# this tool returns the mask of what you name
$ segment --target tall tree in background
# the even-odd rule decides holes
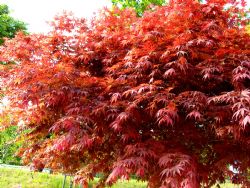
[[[9,38],[13,38],[15,36],[16,32],[20,31],[24,31],[26,30],[26,26],[24,22],[18,20],[11,17],[9,14],[10,13],[9,10],[8,6],[3,4],[0,4],[0,45],[2,44],[4,40],[2,39],[5,37]]]
[[[118,6],[118,7],[123,9],[126,8],[130,7],[134,9],[136,12],[138,16],[142,16],[145,10],[146,10],[150,9],[150,5],[154,5],[158,6],[167,5],[165,4],[169,2],[169,0],[111,0],[113,4],[114,5]],[[197,0],[197,2],[202,2],[202,0]]]
[[[137,15],[141,16],[146,9],[149,8],[150,5],[163,5],[168,1],[166,0],[112,0],[112,3],[117,6],[121,8],[131,7],[134,8],[137,14]]]
[[[12,126],[8,128],[0,133],[0,163],[15,164],[19,164],[20,160],[20,158],[16,157],[15,154],[16,151],[19,146],[18,144],[14,143],[14,139],[18,136],[17,131],[16,132],[17,127],[12,125]],[[8,6],[3,4],[0,4],[0,45],[2,45],[4,41],[4,38],[13,38],[18,31],[26,31],[26,24],[23,22],[13,18],[8,14],[10,14]],[[0,119],[0,125],[2,122],[7,120],[9,124],[11,124],[10,122],[9,115],[6,115],[6,116]],[[5,70],[8,66],[4,65],[2,65],[6,63],[0,62],[0,72]],[[0,92],[0,99],[4,98],[3,97],[2,90],[5,87],[1,87]],[[0,111],[2,107],[0,103]]]
[[[24,144],[20,150],[24,163],[32,163],[39,168],[45,166],[55,170],[76,175],[76,180],[84,185],[98,173],[102,174],[100,181],[100,187],[114,183],[119,178],[129,179],[131,174],[149,182],[149,187],[156,188],[160,187],[193,188],[204,186],[209,187],[228,178],[235,183],[249,187],[250,142],[250,36],[246,32],[245,25],[248,20],[238,15],[245,15],[243,0],[240,7],[236,0],[208,0],[203,4],[193,0],[171,0],[167,6],[157,7],[155,11],[147,11],[140,18],[131,10],[105,10],[90,23],[65,15],[56,18],[53,31],[45,35],[34,35],[26,36],[20,33],[14,39],[7,41],[1,49],[0,57],[4,62],[18,61],[11,69],[1,72],[1,83],[10,102],[3,113],[11,113],[18,124],[19,131],[24,131]],[[227,3],[234,3],[226,11],[224,8]],[[236,171],[229,169],[230,164]]]
[[[1,132],[0,133],[0,163],[8,164],[12,164],[19,165],[20,163],[20,157],[15,156],[15,152],[16,153],[18,149],[20,144],[16,143],[15,144],[15,140],[19,135],[18,136],[17,126],[10,126],[5,130]],[[0,123],[1,125],[1,120]]]

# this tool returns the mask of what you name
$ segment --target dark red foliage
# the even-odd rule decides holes
[[[203,185],[209,187],[228,178],[249,188],[250,139],[250,38],[245,29],[244,7],[237,6],[237,1],[229,0],[209,0],[204,5],[192,0],[171,0],[168,6],[159,7],[153,12],[147,12],[140,19],[131,10],[103,10],[98,17],[93,19],[91,23],[66,15],[57,18],[54,23],[54,30],[46,35],[26,35],[20,34],[12,40],[7,41],[1,51],[2,60],[17,63],[7,70],[1,72],[4,93],[10,101],[10,106],[5,113],[12,113],[12,118],[18,122],[20,130],[24,131],[25,143],[20,152],[25,163],[39,163],[58,171],[74,174],[76,180],[84,185],[98,173],[102,173],[103,177],[100,181],[100,186],[112,184],[119,178],[129,179],[131,174],[149,182],[149,187],[187,187],[194,188]],[[224,9],[225,3],[233,3],[232,8]],[[230,164],[236,171],[229,169]]]

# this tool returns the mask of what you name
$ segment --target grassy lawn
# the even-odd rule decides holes
[[[1,168],[0,169],[0,188],[62,188],[63,180],[64,176],[60,174],[56,175],[54,175],[46,173],[40,173],[38,172],[32,173],[28,170],[23,169]],[[139,182],[135,180],[130,180],[129,182],[127,181],[123,182],[119,182],[113,186],[111,187],[114,188],[146,188],[146,182]],[[220,184],[221,188],[237,188],[241,186],[239,186],[228,183],[224,184]],[[66,185],[65,188],[68,188],[70,183],[70,179],[71,178],[67,177]],[[92,181],[90,187],[92,187],[96,183]]]
[[[57,175],[45,173],[33,172],[32,173],[28,170],[23,169],[1,168],[0,169],[0,188],[62,188],[62,187],[64,176],[60,174]],[[111,187],[113,188],[146,188],[146,182],[139,182],[135,180],[132,180],[128,182],[119,182],[115,185]],[[70,183],[70,177],[67,177],[66,185],[65,188],[68,188]],[[93,183],[92,181],[90,186],[91,188],[95,184],[95,180]],[[76,186],[77,188],[80,186]],[[32,177],[33,174],[33,179]]]
[[[63,177],[62,175],[52,175],[45,173],[32,173],[28,170],[24,170],[7,168],[0,168],[0,187],[9,188],[36,188],[54,187],[57,188],[62,187]],[[69,184],[69,180],[67,183]],[[32,177],[33,174],[33,179]]]

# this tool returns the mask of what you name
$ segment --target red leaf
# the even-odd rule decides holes
[[[248,115],[243,118],[245,119],[243,119],[241,124],[242,124],[244,128],[248,125],[250,125],[250,115]]]
[[[121,94],[119,93],[114,93],[111,98],[111,103],[115,103],[119,100],[121,99]]]
[[[189,119],[194,118],[196,120],[201,120],[201,116],[202,117],[200,113],[200,112],[193,110],[195,111],[190,112],[187,116],[187,118],[191,118]]]
[[[163,77],[166,79],[172,76],[175,76],[176,74],[176,73],[175,69],[171,68],[169,69],[164,73]]]

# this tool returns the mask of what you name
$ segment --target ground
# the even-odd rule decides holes
[[[0,167],[0,187],[3,188],[62,188],[63,180],[64,176],[61,174],[52,174],[46,173],[32,172],[27,169],[16,169],[5,167]],[[129,182],[127,181],[121,182],[121,181],[114,185],[112,188],[146,188],[146,182],[139,182],[135,180],[130,180]],[[230,183],[225,183],[227,184],[220,184],[221,188],[238,188],[241,186],[234,185]],[[70,183],[70,177],[67,177],[66,182],[65,188],[68,188]],[[92,182],[91,183],[90,188],[94,185],[96,181]],[[78,188],[79,186],[74,187]]]

